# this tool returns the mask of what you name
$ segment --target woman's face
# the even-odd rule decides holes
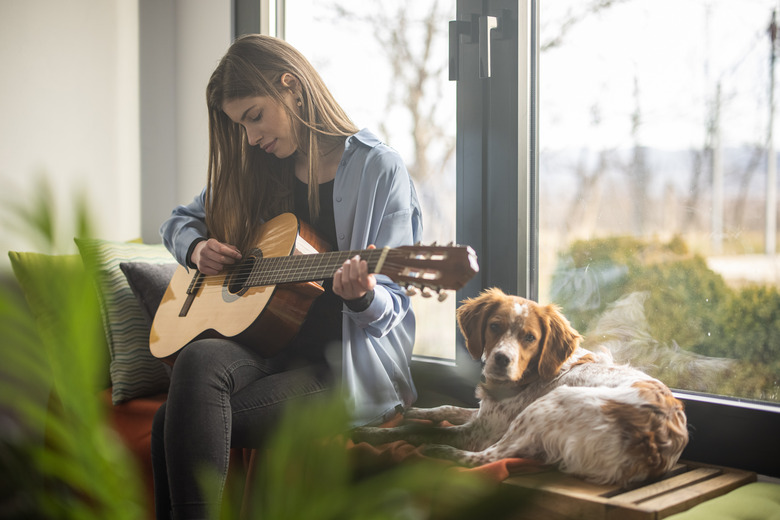
[[[274,99],[267,96],[254,96],[229,100],[223,103],[223,110],[232,121],[243,126],[245,130],[249,144],[253,146],[259,146],[267,153],[275,154],[280,159],[289,157],[297,151],[297,143],[294,137],[291,122],[284,107]],[[293,96],[289,91],[285,91],[283,97],[290,107],[294,106]]]

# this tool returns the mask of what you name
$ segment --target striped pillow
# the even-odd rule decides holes
[[[113,403],[117,404],[138,397],[153,395],[167,391],[169,380],[166,366],[151,354],[149,348],[149,324],[119,264],[123,262],[142,262],[158,264],[175,263],[173,257],[164,246],[129,242],[115,242],[97,239],[75,239],[86,268],[94,274],[101,312],[110,354],[110,370]]]

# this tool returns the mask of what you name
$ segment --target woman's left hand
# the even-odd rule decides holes
[[[356,256],[344,262],[340,268],[335,273],[333,279],[333,292],[345,300],[354,300],[362,297],[376,286],[376,279],[374,275],[368,273],[368,264],[357,255]],[[369,246],[369,249],[374,249],[374,246]]]

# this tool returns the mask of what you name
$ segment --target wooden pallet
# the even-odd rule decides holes
[[[658,520],[688,509],[704,501],[726,493],[740,486],[756,480],[756,474],[751,472],[684,461],[680,461],[676,467],[661,479],[627,489],[616,486],[595,485],[553,470],[533,474],[510,477],[504,483],[532,490],[528,511],[523,511],[521,518],[545,520],[572,519],[593,520],[609,519],[630,520]]]

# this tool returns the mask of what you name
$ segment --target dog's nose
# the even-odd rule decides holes
[[[505,354],[501,353],[495,353],[494,356],[494,363],[500,367],[507,367],[510,361],[509,357]]]

